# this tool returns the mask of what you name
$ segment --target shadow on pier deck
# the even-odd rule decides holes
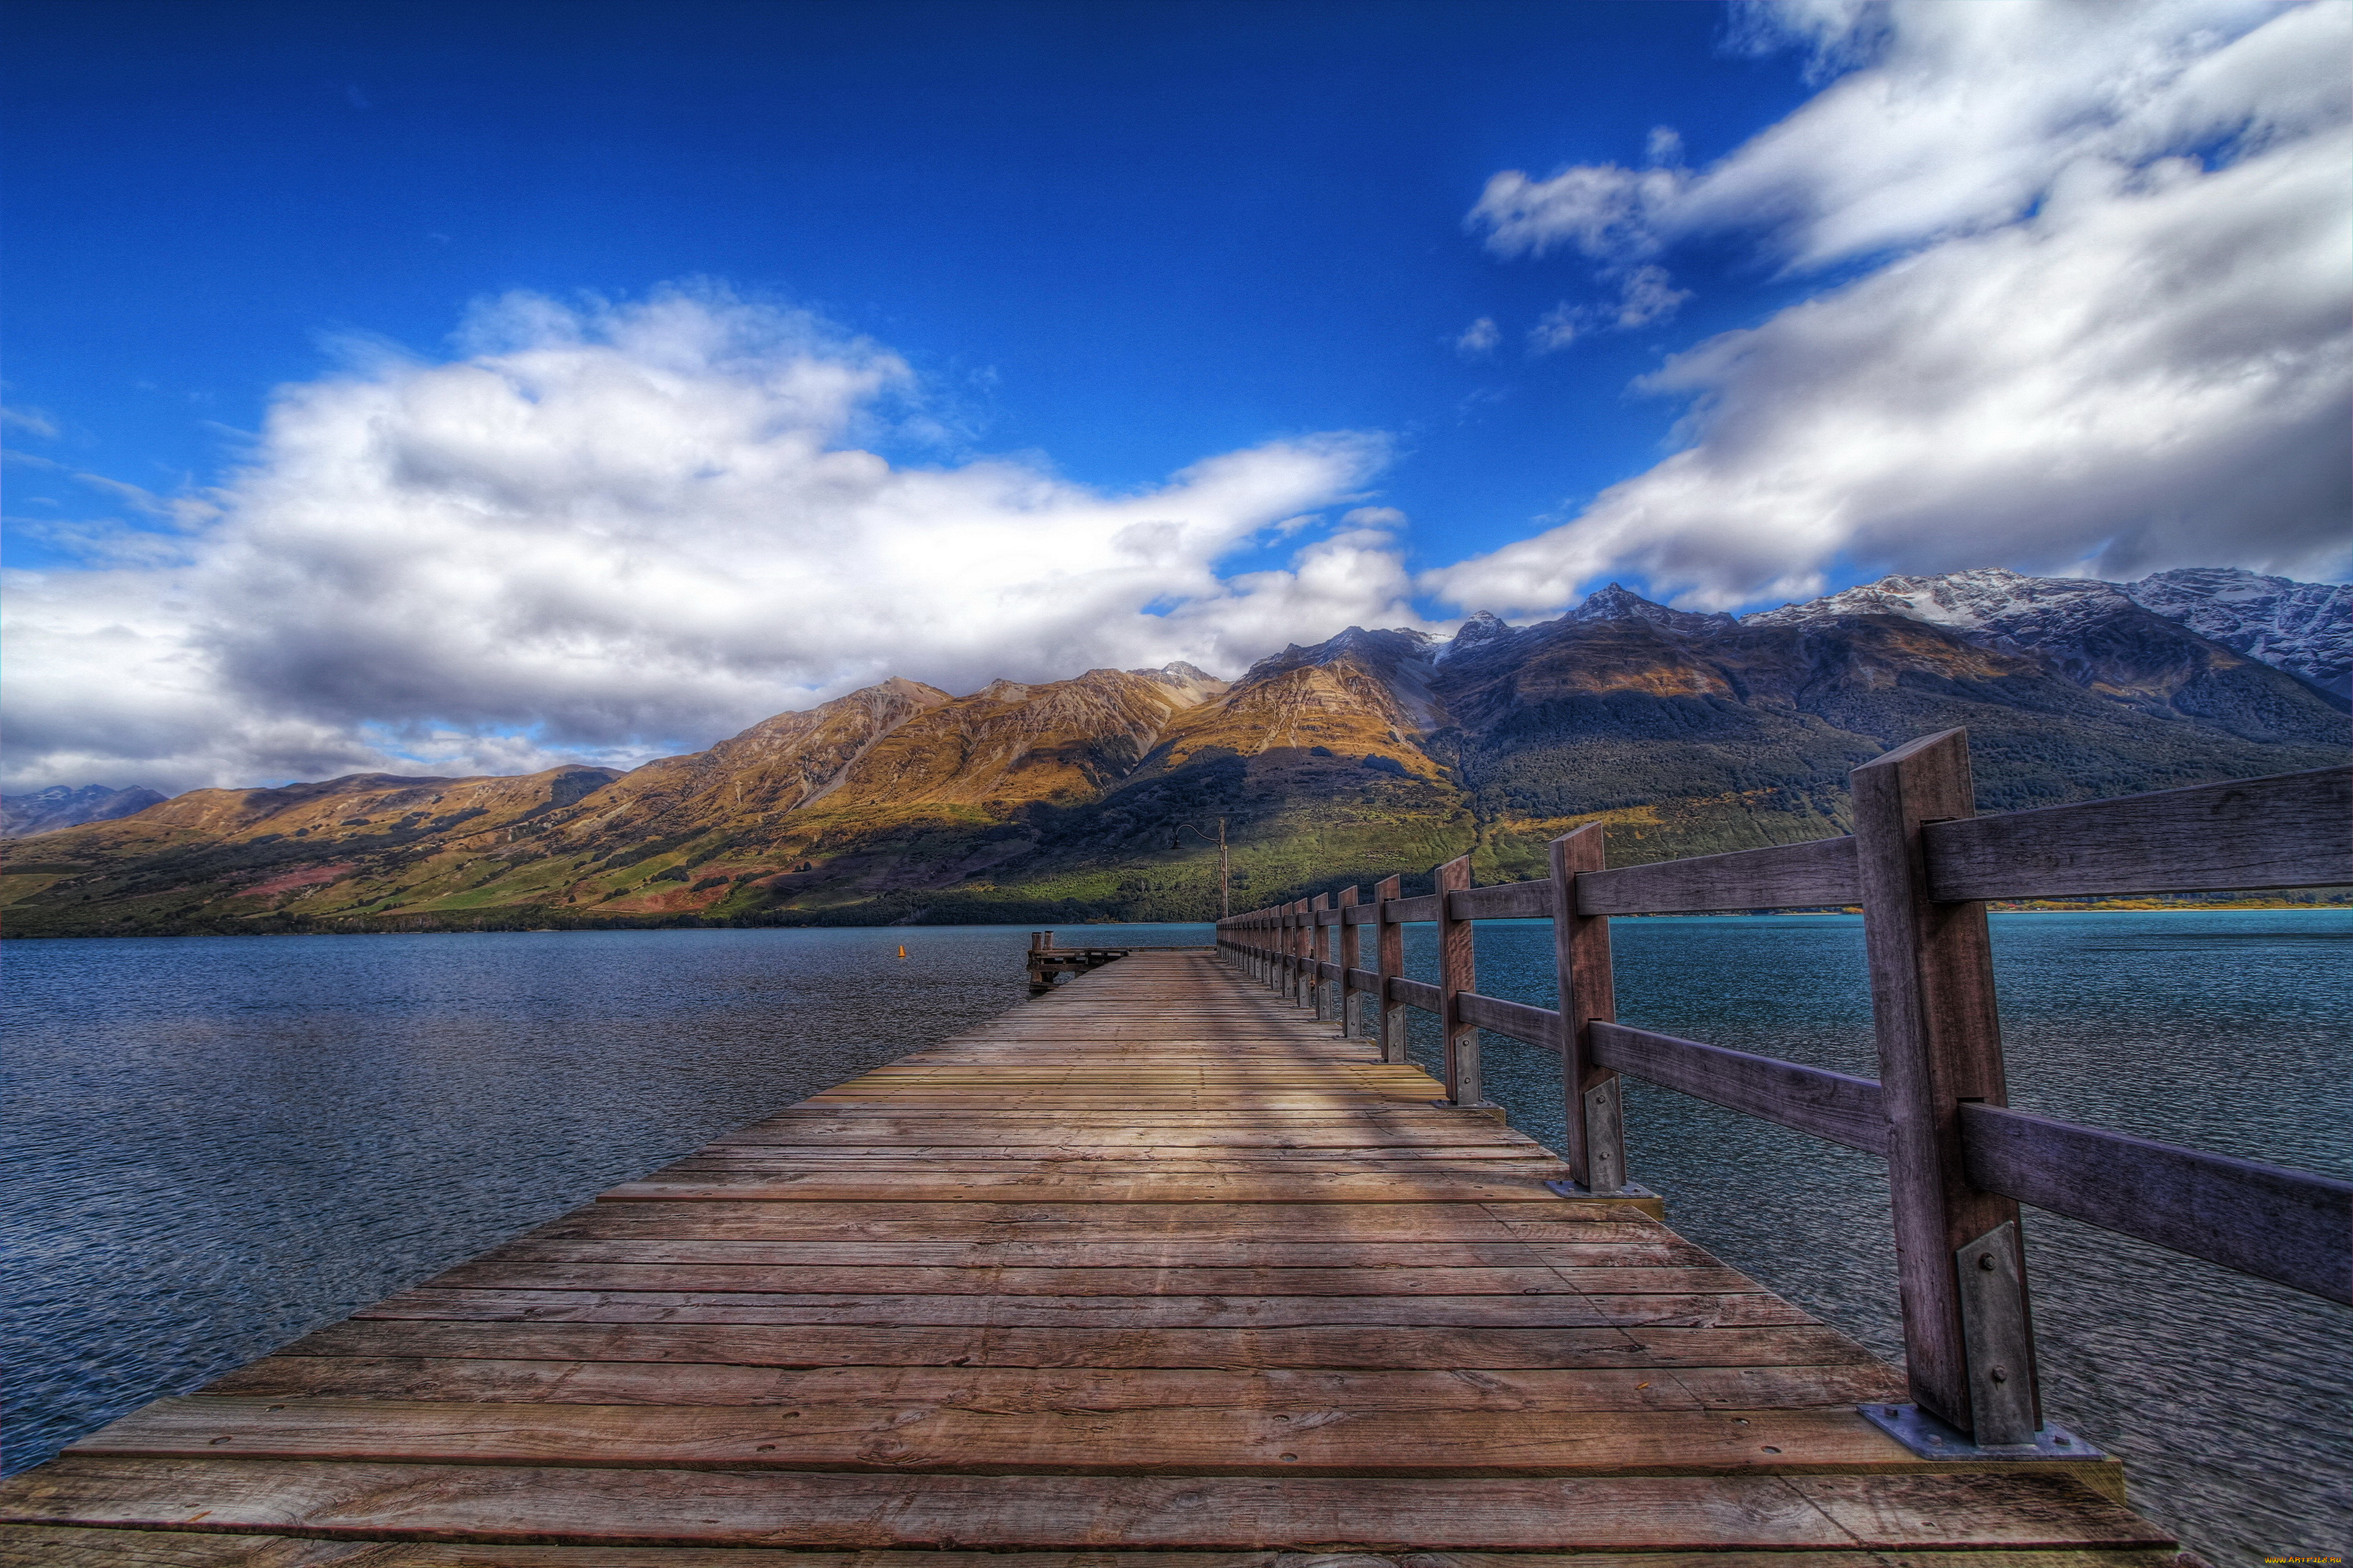
[[[1925,1460],[1857,1415],[1857,1402],[1904,1398],[1905,1380],[1851,1341],[1674,1235],[1648,1198],[1562,1198],[1558,1160],[1482,1110],[1436,1105],[1441,1086],[1203,952],[1141,950],[964,1035],[807,1100],[185,1397],[160,1400],[5,1485],[0,1555],[22,1563],[380,1568],[1237,1568],[1340,1553],[1415,1553],[1418,1568],[1714,1563],[1778,1568],[2167,1568],[2172,1539],[2124,1507],[2113,1463],[1957,1464]]]

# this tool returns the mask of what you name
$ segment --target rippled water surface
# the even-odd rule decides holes
[[[9,994],[6,1312],[12,1384],[6,1465],[16,1470],[146,1399],[194,1386],[764,1113],[1021,1003],[1023,930],[982,928],[16,942],[0,951]],[[2031,1216],[2029,1257],[2052,1415],[2127,1459],[2136,1499],[2223,1565],[2341,1548],[2353,1534],[2353,1393],[2346,1310],[2058,1219]],[[2353,1176],[2344,1122],[2348,1048],[2337,1015],[2353,914],[2299,912],[1996,916],[2014,1104],[2176,1142]],[[1879,1162],[1640,1085],[1628,1097],[1634,1176],[1666,1195],[1676,1228],[1891,1355],[1901,1353]],[[1839,916],[1618,921],[1620,1016],[1641,1026],[1873,1076],[1858,921]],[[1490,1036],[1489,1089],[1535,1138],[1557,1141],[1560,1075],[1551,1058]],[[1482,991],[1550,1004],[1548,929],[1502,921],[1479,928]],[[1169,925],[1090,932],[1128,942],[1204,942],[1207,929]]]

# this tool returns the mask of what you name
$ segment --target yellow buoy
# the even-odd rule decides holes
[[[898,946],[897,956],[903,960],[907,955],[906,950],[903,944]]]

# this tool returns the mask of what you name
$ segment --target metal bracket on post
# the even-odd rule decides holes
[[[1968,1461],[2006,1460],[2019,1461],[2060,1460],[2078,1462],[2105,1460],[2107,1455],[2065,1428],[2047,1424],[2032,1432],[2031,1441],[2014,1445],[1991,1446],[1974,1443],[1969,1436],[1915,1404],[1866,1405],[1856,1407],[1865,1419],[1897,1440],[1916,1456],[1924,1458]]]
[[[1612,1194],[1623,1186],[1626,1175],[1623,1139],[1622,1080],[1613,1076],[1585,1089],[1582,1099],[1588,1171],[1588,1189],[1596,1194]]]
[[[1975,1440],[1983,1447],[2012,1447],[2031,1442],[2038,1425],[2034,1351],[2028,1321],[2018,1225],[2008,1220],[1957,1249],[1955,1255]]]
[[[1563,1197],[1657,1197],[1655,1193],[1626,1180],[1623,1138],[1622,1078],[1613,1075],[1588,1088],[1582,1097],[1585,1146],[1590,1182],[1552,1181],[1545,1184]]]

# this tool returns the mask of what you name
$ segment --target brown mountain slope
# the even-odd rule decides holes
[[[1215,854],[1196,832],[1227,819],[1240,908],[1475,851],[1482,879],[1540,874],[1542,841],[1573,823],[1607,820],[1620,862],[1808,838],[1843,830],[1846,770],[1903,739],[1958,724],[1971,729],[1987,810],[2342,763],[2345,720],[2310,686],[2166,623],[2073,627],[2064,648],[2042,649],[1900,616],[1816,615],[1774,625],[1681,614],[1618,590],[1538,627],[1476,620],[1445,647],[1413,631],[1350,631],[1263,660],[1230,686],[1184,666],[990,686],[963,698],[895,679],[628,774],[573,768],[516,780],[347,779],[274,790],[197,792],[124,820],[51,834],[23,848],[1,892],[14,932],[312,930],[671,922],[772,923],[1198,918],[1216,909]]]

